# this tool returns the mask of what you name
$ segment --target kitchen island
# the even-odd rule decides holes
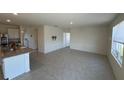
[[[22,48],[20,47],[13,51],[10,51],[7,47],[3,48],[0,47],[0,62],[2,66],[2,68],[3,78],[8,80],[11,79],[12,79],[22,74],[30,71],[30,66],[29,55],[33,50],[29,48]]]

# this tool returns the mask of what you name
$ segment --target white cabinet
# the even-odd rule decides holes
[[[19,29],[8,29],[8,34],[9,38],[10,38],[14,39],[19,38]]]
[[[16,56],[10,57],[3,59],[3,64],[2,65],[3,71],[4,79],[12,79],[22,74],[30,71],[30,66],[29,57],[29,53],[25,53],[25,54],[18,55]]]

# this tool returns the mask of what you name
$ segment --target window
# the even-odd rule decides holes
[[[124,21],[122,22],[117,25],[113,27],[112,40],[112,45],[111,52],[115,59],[116,59],[117,63],[119,63],[119,65],[122,65],[124,57]]]

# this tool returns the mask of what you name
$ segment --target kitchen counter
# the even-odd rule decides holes
[[[5,47],[0,47],[0,60],[2,68],[3,78],[8,80],[11,79],[12,79],[24,73],[26,73],[30,71],[30,60],[29,56],[30,58],[30,53],[34,51],[33,49],[27,48],[22,48],[20,47],[18,48],[14,51],[10,51],[9,48]]]
[[[21,48],[21,47],[16,49],[15,51],[10,51],[7,47],[3,48],[0,47],[0,59],[1,59],[14,56],[26,53],[30,52],[29,53],[33,51],[33,49],[29,48]]]

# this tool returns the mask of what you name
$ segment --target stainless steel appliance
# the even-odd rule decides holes
[[[7,46],[8,44],[8,34],[1,34],[1,45],[3,46]]]

